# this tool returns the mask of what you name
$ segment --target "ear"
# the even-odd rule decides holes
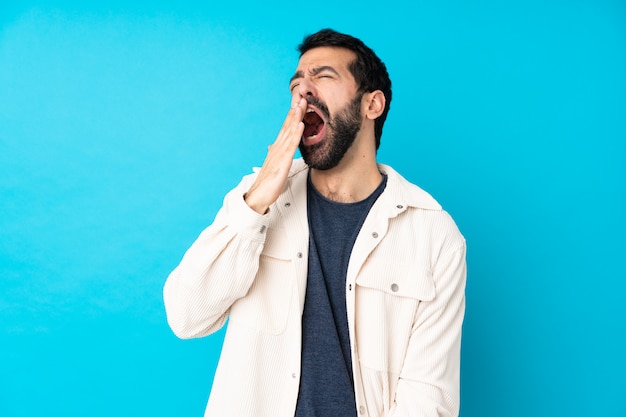
[[[383,112],[385,108],[386,100],[384,93],[380,90],[376,90],[369,93],[364,94],[364,105],[365,109],[364,114],[368,119],[373,120],[377,119]]]

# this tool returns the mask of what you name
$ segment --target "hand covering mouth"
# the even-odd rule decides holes
[[[303,122],[305,126],[303,134],[303,140],[306,142],[315,141],[322,132],[324,130],[325,122],[323,118],[319,113],[319,110],[312,107],[307,107],[306,113],[303,118]],[[321,140],[321,137],[318,138]]]

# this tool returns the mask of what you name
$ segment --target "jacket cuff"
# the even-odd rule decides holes
[[[233,228],[240,234],[252,240],[264,243],[269,220],[269,212],[263,215],[258,213],[248,206],[244,199],[245,192],[240,189],[235,189],[227,196],[229,209],[227,210],[231,215],[229,221],[229,225]]]

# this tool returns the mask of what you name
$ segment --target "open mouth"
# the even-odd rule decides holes
[[[319,113],[317,109],[308,106],[306,112],[303,118],[303,122],[305,126],[303,134],[303,144],[307,145],[311,145],[318,142],[322,140],[324,132],[325,122],[321,115]]]

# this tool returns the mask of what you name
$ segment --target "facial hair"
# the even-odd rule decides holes
[[[356,96],[332,117],[330,117],[327,107],[320,100],[315,97],[307,97],[307,102],[316,107],[323,113],[327,121],[325,137],[322,141],[313,145],[306,146],[301,143],[299,147],[302,156],[306,164],[311,168],[319,170],[328,170],[337,166],[353,143],[357,134],[361,127],[361,101],[363,94],[356,94]]]

